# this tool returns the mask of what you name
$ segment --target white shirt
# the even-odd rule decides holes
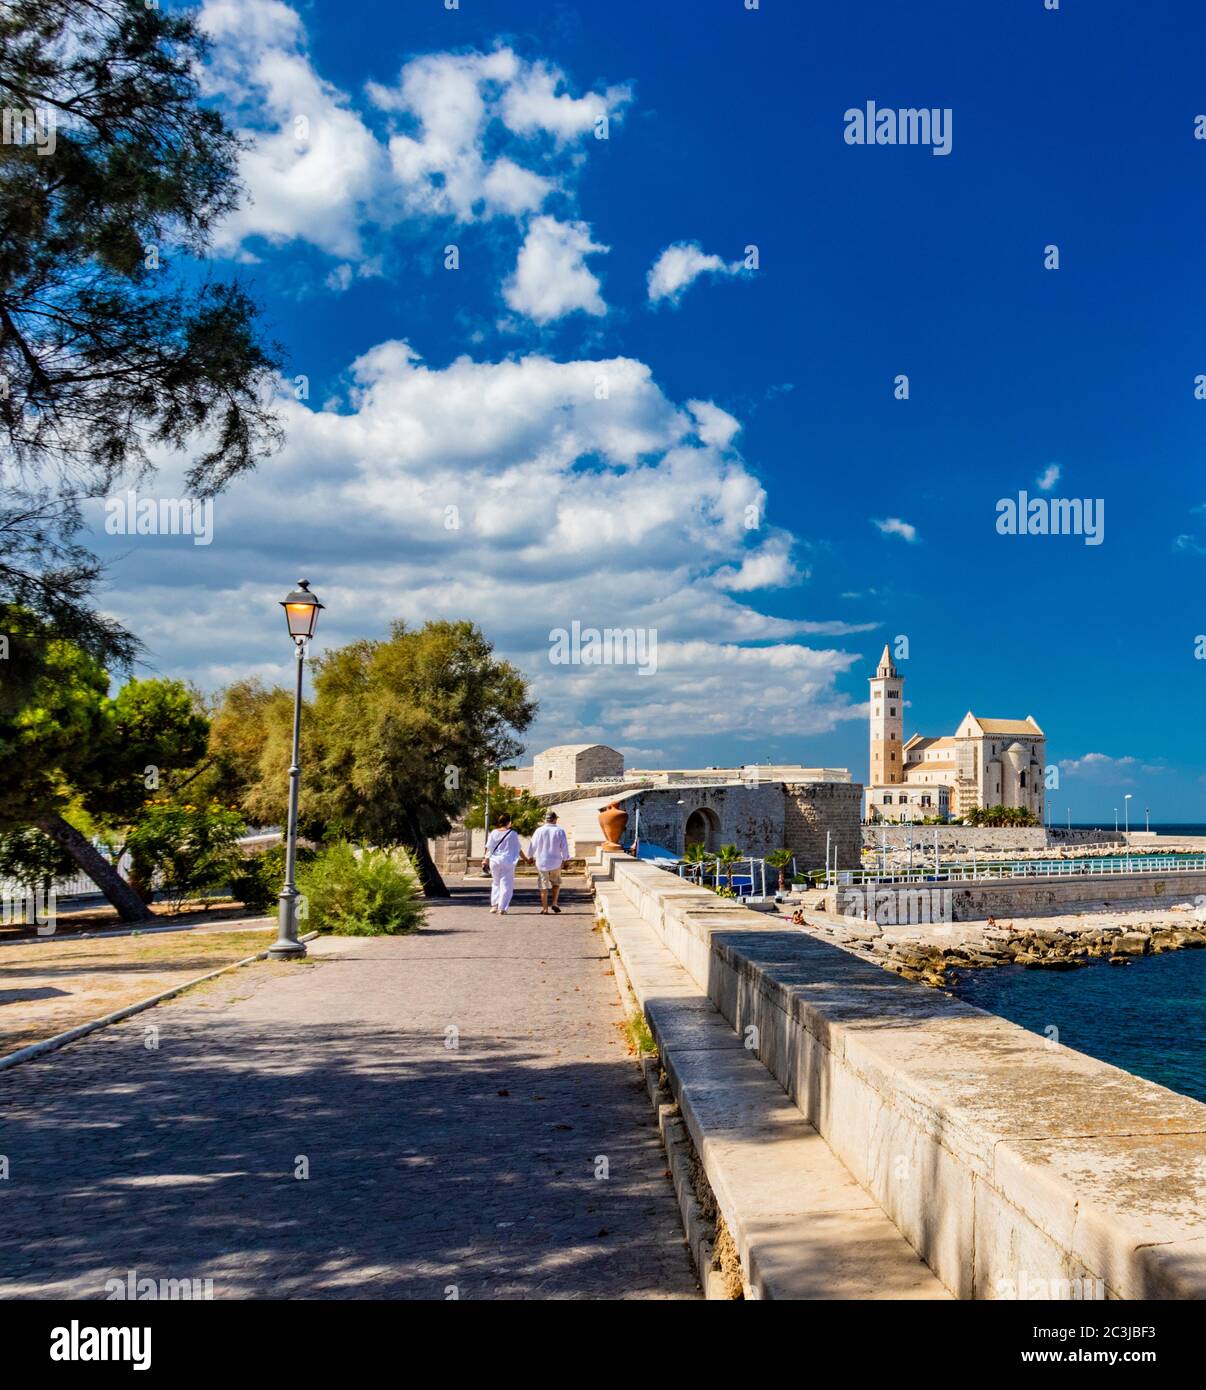
[[[565,861],[570,857],[566,832],[558,826],[546,823],[538,828],[531,837],[528,854],[534,860],[538,870],[560,869]]]
[[[490,832],[487,842],[486,851],[487,857],[498,860],[502,863],[514,865],[520,856],[521,848],[519,837],[511,827],[500,827]]]

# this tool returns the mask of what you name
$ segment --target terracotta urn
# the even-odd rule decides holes
[[[627,825],[629,817],[628,812],[612,802],[598,812],[598,821],[604,837],[603,849],[613,851],[621,850],[620,839]]]

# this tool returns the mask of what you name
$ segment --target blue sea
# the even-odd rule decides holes
[[[1074,971],[1028,970],[1020,966],[1001,966],[967,972],[953,990],[958,997],[1040,1034],[1052,1023],[1058,1028],[1060,1043],[1201,1101],[1206,1101],[1206,950],[1187,950],[1134,959],[1129,966],[1116,967],[1100,960]]]

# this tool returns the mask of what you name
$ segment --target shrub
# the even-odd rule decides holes
[[[155,881],[177,911],[185,898],[220,892],[225,888],[238,858],[237,840],[244,828],[239,812],[216,801],[203,804],[181,803],[164,798],[147,802],[124,844],[132,860],[131,879],[148,886]]]
[[[283,841],[263,851],[247,854],[233,869],[230,876],[231,895],[251,912],[268,912],[277,905],[285,874],[285,845]],[[298,845],[296,853],[297,871],[315,857],[316,851],[304,845]]]
[[[307,899],[308,925],[311,929],[343,935],[403,934],[417,930],[423,923],[424,909],[419,888],[408,860],[402,850],[355,850],[346,842],[335,842],[298,871],[298,889]]]

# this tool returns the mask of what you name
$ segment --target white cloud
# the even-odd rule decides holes
[[[699,438],[706,444],[710,444],[722,449],[727,448],[741,428],[740,423],[736,418],[710,401],[688,400],[687,407],[696,421]]]
[[[522,134],[550,133],[563,142],[589,134],[593,136],[603,122],[617,118],[632,97],[628,86],[613,86],[604,94],[591,93],[577,99],[559,90],[567,82],[560,70],[538,62],[520,69],[503,92],[500,107],[502,118],[510,130]]]
[[[1133,785],[1136,774],[1153,775],[1167,771],[1164,767],[1144,763],[1132,756],[1115,757],[1101,753],[1091,752],[1079,758],[1062,760],[1058,763],[1062,775],[1101,784]]]
[[[859,658],[826,641],[810,646],[802,639],[839,637],[867,626],[767,614],[738,596],[795,579],[791,534],[765,523],[751,535],[747,514],[767,515],[764,489],[731,445],[737,429],[700,427],[727,414],[707,401],[681,407],[666,396],[645,364],[625,356],[560,362],[538,355],[486,363],[463,357],[442,368],[429,368],[406,342],[390,341],[369,350],[352,365],[349,400],[320,409],[284,396],[285,451],[217,499],[212,547],[174,546],[171,566],[162,563],[171,538],[96,538],[122,551],[114,610],[146,638],[156,665],[212,687],[243,671],[264,673],[280,649],[278,591],[304,572],[327,605],[319,635],[322,646],[382,634],[392,619],[471,618],[532,677],[543,709],[534,744],[592,725],[642,744],[726,731],[736,738],[824,731],[854,714],[837,681]],[[587,625],[648,627],[658,633],[657,673],[645,678],[626,668],[552,666],[548,633],[576,619]],[[202,596],[191,624],[178,623],[181,589]],[[609,382],[606,400],[596,394],[599,379]]]
[[[872,524],[882,533],[886,535],[897,535],[909,543],[915,543],[918,539],[918,533],[915,526],[896,517],[873,520]]]
[[[1061,477],[1061,466],[1057,463],[1050,463],[1039,476],[1036,484],[1041,491],[1049,491],[1054,487]]]
[[[610,248],[592,242],[589,227],[583,222],[560,222],[550,216],[540,216],[533,221],[519,252],[515,272],[503,285],[503,298],[510,308],[544,324],[578,310],[596,316],[606,315],[607,307],[601,297],[599,281],[585,264],[586,255],[606,253]]]
[[[554,193],[571,194],[582,153],[570,146],[592,137],[597,121],[620,119],[631,94],[625,86],[573,96],[562,71],[545,63],[525,61],[509,48],[420,55],[403,64],[395,84],[367,83],[365,91],[374,115],[398,128],[378,134],[348,94],[320,76],[309,53],[306,29],[295,10],[277,0],[204,0],[199,23],[214,45],[200,78],[206,94],[221,101],[250,145],[239,165],[251,198],[217,230],[216,248],[236,256],[248,237],[261,236],[276,244],[302,239],[347,262],[368,255],[365,242],[408,216],[449,216],[462,225],[501,217],[526,222]]]
[[[670,245],[663,250],[648,272],[647,289],[649,301],[655,303],[668,298],[672,304],[677,304],[686,290],[702,274],[734,276],[742,274],[745,268],[742,260],[727,263],[718,255],[704,253],[698,242],[681,242]]]
[[[200,75],[205,93],[224,99],[240,123],[240,134],[254,143],[240,158],[240,172],[251,197],[216,230],[215,245],[220,250],[235,252],[247,236],[259,235],[277,244],[299,237],[339,258],[354,259],[362,255],[361,227],[388,171],[384,151],[343,93],[317,75],[307,54],[305,29],[296,13],[278,0],[206,0],[199,17],[200,28],[213,40],[212,58]]]

